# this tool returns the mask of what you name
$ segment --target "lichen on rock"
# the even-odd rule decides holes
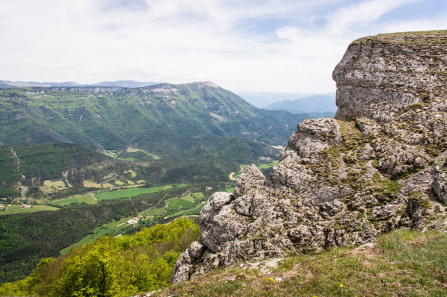
[[[447,31],[388,34],[363,38],[352,43],[332,74],[337,84],[337,111],[335,119],[322,118],[304,121],[297,126],[297,130],[290,138],[270,176],[266,179],[253,164],[243,171],[238,179],[234,194],[214,193],[200,214],[201,238],[181,255],[174,270],[172,282],[180,282],[222,266],[232,265],[238,261],[284,256],[292,252],[316,251],[333,246],[355,245],[373,241],[379,235],[401,227],[424,230],[433,229],[447,230],[446,208],[447,198],[447,171],[445,163],[447,155]]]

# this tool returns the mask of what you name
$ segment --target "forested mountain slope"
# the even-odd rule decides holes
[[[29,203],[39,201],[43,203],[59,198],[82,193],[120,187],[152,186],[166,184],[226,181],[230,172],[238,170],[240,163],[235,161],[227,161],[221,158],[211,158],[203,160],[177,160],[167,159],[153,160],[149,162],[134,162],[125,160],[115,159],[77,144],[61,143],[47,143],[27,146],[0,146],[0,202],[25,201]],[[242,163],[247,162],[256,157],[247,155],[243,147],[239,147],[238,139],[234,139],[233,147],[240,149],[238,155]],[[228,153],[223,149],[222,154]]]
[[[2,167],[0,174],[0,197],[9,200],[19,196],[24,196],[40,198],[59,191],[73,193],[82,188],[95,188],[94,183],[99,187],[103,184],[113,184],[117,182],[121,184],[136,183],[146,183],[147,173],[146,167],[135,163],[117,160],[77,144],[57,143],[48,143],[29,146],[0,146],[0,163]]]
[[[4,89],[0,90],[0,126],[2,130],[0,137],[0,143],[10,145],[26,145],[51,142],[69,142],[81,144],[96,150],[115,150],[122,152],[131,146],[144,150],[156,156],[174,158],[202,159],[215,156],[230,145],[232,151],[238,151],[241,147],[234,149],[231,145],[235,137],[242,139],[238,141],[246,153],[258,156],[268,156],[273,153],[269,146],[283,144],[293,131],[297,123],[305,119],[307,115],[295,115],[285,112],[260,110],[249,104],[238,96],[211,83],[194,83],[181,85],[164,84],[132,89],[96,87],[46,88]],[[228,155],[223,158],[234,158]]]

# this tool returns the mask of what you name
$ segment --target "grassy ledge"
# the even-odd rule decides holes
[[[447,290],[447,234],[436,232],[423,233],[404,230],[398,230],[379,238],[377,243],[373,246],[364,246],[360,248],[336,248],[317,254],[290,256],[280,263],[278,267],[266,272],[255,269],[242,268],[238,265],[218,270],[184,283],[174,285],[152,296],[308,296],[446,296]]]
[[[432,43],[441,45],[445,45],[446,41],[445,36],[447,36],[447,30],[434,30],[430,31],[422,31],[402,32],[381,34],[373,36],[362,37],[362,38],[356,40],[351,44],[361,44],[371,42],[375,42],[392,44],[405,45],[420,45]]]

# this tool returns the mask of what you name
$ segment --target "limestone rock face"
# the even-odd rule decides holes
[[[423,230],[433,229],[447,230],[446,207],[441,203],[447,203],[447,114],[447,31],[390,34],[364,38],[352,43],[332,74],[337,84],[337,113],[335,119],[312,119],[300,123],[281,154],[279,162],[267,179],[253,164],[244,170],[238,179],[234,193],[214,193],[200,214],[201,238],[181,255],[174,270],[172,281],[179,282],[210,271],[220,266],[232,265],[238,261],[282,256],[292,252],[316,251],[333,246],[356,245],[374,241],[377,236],[396,228],[405,227]]]
[[[444,165],[442,169],[441,169],[437,166],[436,165],[433,169],[434,181],[433,188],[434,186],[434,191],[439,201],[445,203],[443,204],[447,204],[447,172],[446,163],[444,163]]]

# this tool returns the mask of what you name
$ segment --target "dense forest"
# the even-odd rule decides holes
[[[58,258],[44,258],[29,276],[22,280],[11,283],[6,283],[0,286],[0,296],[12,295],[19,296],[110,296],[129,296],[154,290],[169,285],[172,272],[179,255],[189,246],[192,241],[197,240],[200,235],[199,227],[192,220],[178,219],[168,224],[155,226],[150,228],[144,228],[139,232],[129,236],[111,237],[103,237],[98,241],[84,245],[68,254]]]
[[[79,241],[89,234],[93,233],[96,228],[106,223],[116,221],[128,217],[136,216],[141,212],[150,208],[163,205],[165,200],[172,197],[179,196],[188,191],[202,191],[207,195],[202,199],[206,200],[212,192],[206,192],[207,187],[217,189],[225,186],[225,184],[213,183],[183,187],[173,187],[159,192],[141,195],[137,197],[103,201],[95,205],[89,205],[83,204],[63,207],[57,211],[45,211],[23,214],[0,215],[0,282],[16,280],[24,277],[30,273],[41,258],[58,256],[61,250]],[[169,209],[167,214],[155,216],[153,220],[145,222],[141,221],[137,226],[129,228],[127,232],[135,232],[147,224],[160,223],[168,221],[164,218],[175,211]]]

